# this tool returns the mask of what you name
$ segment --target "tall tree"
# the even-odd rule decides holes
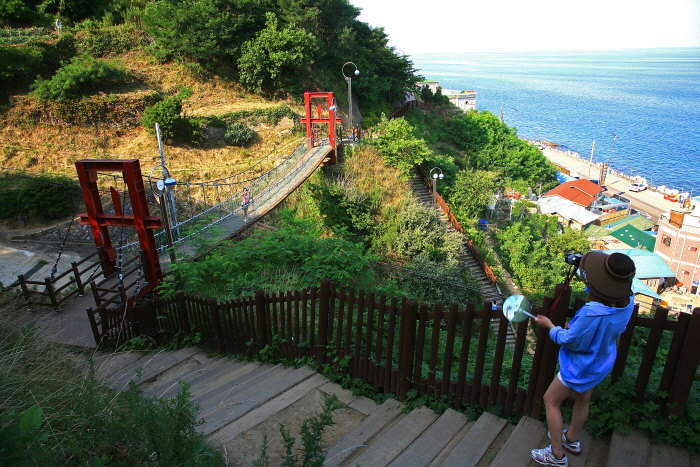
[[[267,13],[267,21],[266,28],[259,32],[255,37],[243,45],[241,57],[238,61],[240,80],[246,87],[257,92],[264,90],[270,92],[287,88],[295,83],[301,83],[303,70],[312,60],[312,54],[315,44],[314,35],[290,26],[282,29],[278,29],[278,22],[274,13]]]
[[[258,31],[265,27],[265,13],[271,5],[271,0],[158,0],[148,5],[144,11],[143,24],[147,33],[156,40],[152,49],[155,55],[162,60],[181,58],[203,61],[214,60],[234,63],[240,56],[240,48],[243,43],[253,38]]]

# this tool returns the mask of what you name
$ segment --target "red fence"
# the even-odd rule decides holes
[[[159,345],[176,341],[204,346],[214,350],[255,356],[261,353],[275,352],[289,358],[312,356],[318,366],[331,365],[351,376],[371,384],[376,392],[392,392],[405,401],[410,391],[439,398],[456,408],[501,406],[506,417],[514,413],[525,414],[540,418],[544,415],[542,397],[555,372],[558,350],[543,328],[536,335],[526,321],[517,325],[515,346],[506,345],[507,320],[487,302],[479,309],[470,302],[463,310],[453,304],[445,311],[439,303],[431,309],[414,301],[396,299],[341,287],[324,280],[320,289],[279,294],[258,293],[254,298],[221,302],[177,294],[176,298],[154,300],[140,306],[123,310],[98,309],[99,323],[90,310],[89,314],[97,343],[122,341],[138,336],[146,336]],[[641,401],[651,394],[666,392],[669,397],[659,400],[667,413],[679,414],[684,412],[700,358],[700,308],[693,314],[681,314],[678,321],[667,321],[668,310],[660,307],[653,318],[634,315],[619,342],[618,355],[612,374],[613,381],[624,374],[635,329],[645,329],[646,343],[640,366],[628,369],[636,378],[635,400]],[[582,303],[568,309],[569,291],[564,291],[558,306],[548,313],[555,323],[562,324]],[[665,332],[673,335],[662,367],[654,364]],[[491,328],[492,319],[499,320],[499,331],[495,336]],[[545,306],[533,312],[542,314],[553,300],[545,299]],[[650,387],[652,376],[659,383]]]

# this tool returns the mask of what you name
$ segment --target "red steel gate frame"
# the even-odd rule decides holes
[[[137,232],[142,253],[143,266],[147,284],[134,299],[140,299],[162,282],[163,277],[158,256],[153,230],[163,227],[160,216],[151,216],[149,213],[144,184],[138,159],[122,160],[96,159],[84,159],[75,163],[82,190],[87,212],[80,214],[81,225],[90,225],[96,247],[103,247],[105,252],[105,275],[109,276],[116,272],[116,250],[112,245],[108,227],[134,227]],[[121,172],[128,189],[133,215],[123,215],[120,195],[114,187],[110,188],[115,214],[105,214],[100,197],[98,186],[98,172]]]
[[[305,123],[307,136],[307,147],[310,149],[315,146],[316,141],[313,132],[313,123],[326,123],[329,127],[329,142],[332,149],[328,164],[334,165],[337,161],[336,123],[341,123],[340,119],[335,117],[334,93],[330,92],[305,92],[304,96],[305,112],[305,117],[301,119],[301,123]],[[312,112],[312,98],[325,98],[329,114],[327,118],[323,116],[323,104],[317,105],[317,117],[313,117]]]

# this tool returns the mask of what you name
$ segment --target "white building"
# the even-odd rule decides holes
[[[463,111],[474,110],[476,109],[476,99],[477,95],[476,91],[470,90],[459,90],[441,89],[441,93],[445,96],[449,98],[450,103],[463,110]],[[425,81],[417,84],[419,90],[426,86],[435,94],[440,84],[438,81]]]

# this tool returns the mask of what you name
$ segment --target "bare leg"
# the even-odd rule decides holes
[[[573,391],[567,387],[555,376],[544,396],[544,402],[546,410],[546,418],[551,440],[552,452],[556,458],[562,458],[564,454],[561,441],[562,441],[563,421],[560,407],[562,403]]]
[[[575,403],[573,408],[571,424],[567,433],[567,439],[570,441],[578,441],[580,432],[588,417],[591,397],[594,387],[582,393],[574,393],[575,397]]]

